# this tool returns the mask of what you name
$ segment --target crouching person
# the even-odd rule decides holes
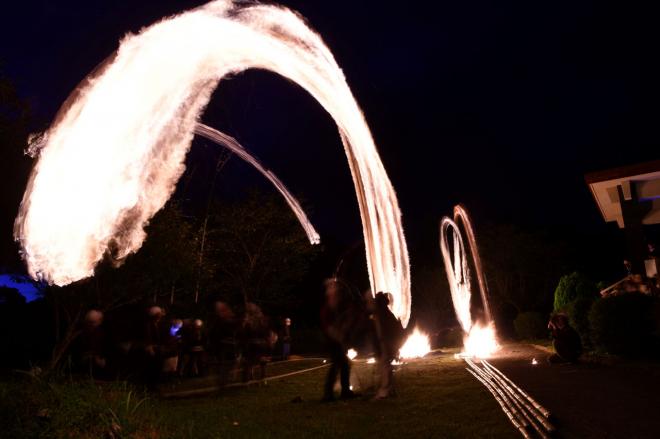
[[[582,352],[582,346],[579,334],[569,325],[568,317],[564,314],[559,313],[552,315],[547,327],[551,332],[553,340],[553,345],[556,353],[549,358],[549,362],[554,363],[570,362],[576,364]]]

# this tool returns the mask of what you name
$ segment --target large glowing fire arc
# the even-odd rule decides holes
[[[397,197],[386,173],[365,120],[335,59],[320,37],[294,12],[282,7],[218,0],[198,8],[163,20],[144,29],[138,34],[124,37],[115,55],[86,79],[64,104],[58,116],[42,138],[42,147],[23,199],[14,230],[31,275],[61,286],[92,275],[96,265],[112,247],[115,259],[120,260],[139,249],[145,238],[144,226],[170,197],[184,169],[184,161],[200,116],[222,78],[252,68],[265,69],[289,79],[310,93],[336,122],[352,175],[360,211],[372,291],[386,291],[393,294],[392,311],[406,326],[410,316],[410,281],[408,256]]]

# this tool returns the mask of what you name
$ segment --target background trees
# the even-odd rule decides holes
[[[275,195],[269,195],[253,190],[246,199],[223,204],[215,203],[212,208],[208,226],[208,250],[205,255],[206,263],[204,269],[206,278],[205,287],[206,291],[214,291],[228,299],[245,303],[252,301],[266,306],[291,305],[298,300],[293,294],[294,289],[304,277],[319,251],[319,247],[310,245],[296,218],[281,198]]]
[[[3,213],[0,218],[0,268],[11,269],[17,268],[20,264],[16,245],[12,241],[13,222],[23,193],[31,165],[31,159],[24,154],[28,136],[31,113],[28,103],[19,97],[12,82],[4,76],[0,64],[0,175],[2,179],[0,186],[0,205]]]
[[[554,290],[558,280],[570,263],[567,245],[563,241],[552,237],[542,231],[527,230],[509,224],[505,225],[490,225],[477,232],[490,290],[497,306],[512,306],[517,312],[530,311],[549,311],[552,305]]]

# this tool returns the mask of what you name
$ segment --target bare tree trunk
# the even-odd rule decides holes
[[[58,341],[55,346],[48,366],[48,370],[51,371],[55,370],[62,358],[69,348],[73,341],[77,338],[80,333],[78,329],[79,324],[82,314],[82,310],[79,310],[75,317],[71,322],[65,334],[63,339]]]
[[[206,235],[208,222],[209,212],[208,206],[207,209],[204,220],[202,231],[201,241],[198,262],[198,270],[195,291],[194,298],[194,302],[198,303],[199,298],[199,294],[201,279],[201,275],[203,263],[203,257],[205,245]]]
[[[227,153],[221,153],[218,159],[213,177],[211,183],[209,194],[207,201],[206,211],[202,229],[202,232],[200,248],[198,260],[198,270],[194,296],[194,302],[198,304],[201,279],[202,269],[208,222],[210,211],[211,201],[212,203],[214,189],[217,176],[224,166],[232,156],[231,152]]]

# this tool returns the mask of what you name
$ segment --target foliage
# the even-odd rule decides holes
[[[296,300],[293,293],[295,288],[307,272],[319,250],[317,246],[310,245],[296,218],[281,198],[274,195],[265,195],[254,190],[246,200],[226,205],[215,204],[212,208],[208,226],[208,250],[205,255],[209,262],[205,263],[206,275],[206,290],[219,291],[225,298],[235,302],[246,302],[251,301],[264,305],[275,304],[283,302],[293,304]]]
[[[117,274],[124,276],[126,283],[121,287],[125,288],[131,285],[139,285],[140,290],[132,294],[153,294],[156,299],[160,296],[170,299],[173,294],[190,295],[192,291],[192,286],[196,273],[195,267],[196,255],[196,244],[193,226],[176,203],[171,201],[151,222],[147,230],[147,239],[142,248],[121,267]]]
[[[3,302],[2,297],[0,297],[0,369],[9,368],[30,368],[30,362],[43,361],[49,357],[53,341],[52,336],[52,324],[51,320],[52,312],[41,300],[26,303],[25,299],[17,290],[0,287],[0,295],[9,295],[8,300]]]
[[[147,416],[151,402],[147,396],[123,383],[105,384],[99,385],[89,381],[74,382],[47,380],[36,377],[27,382],[10,381],[0,383],[0,424],[4,425],[6,437],[34,437],[57,438],[61,437],[92,438],[106,437],[115,439],[133,437],[150,437],[149,433],[152,429],[150,420]]]
[[[32,119],[29,105],[18,95],[12,82],[0,72],[0,174],[3,180],[0,186],[0,206],[2,206],[2,215],[0,215],[0,228],[3,232],[0,236],[0,267],[7,267],[12,270],[18,268],[20,263],[17,248],[12,239],[11,231],[13,227],[13,223],[28,177],[31,161],[24,153],[26,147],[30,120]]]
[[[565,270],[564,265],[567,259],[568,247],[564,242],[542,231],[527,230],[511,225],[486,225],[477,231],[478,240],[491,295],[491,305],[494,309],[502,308],[505,303],[514,306],[518,312],[530,310],[549,310],[552,305],[552,289],[561,272]]]
[[[457,325],[455,314],[448,285],[446,276],[439,261],[435,266],[429,267],[413,267],[413,289],[412,294],[414,298],[412,303],[413,311],[417,324],[429,331],[443,330],[451,326]],[[459,347],[462,343],[462,330],[458,340]]]
[[[17,289],[4,286],[0,286],[0,306],[9,306],[7,307],[25,305],[26,301],[25,297],[21,295]]]
[[[591,334],[589,322],[589,312],[596,299],[595,297],[585,296],[578,296],[577,298],[570,302],[566,310],[569,318],[570,324],[579,334],[582,342],[583,347],[588,348],[592,347]]]
[[[567,311],[571,302],[580,297],[596,299],[598,291],[595,284],[585,276],[577,271],[570,274],[562,276],[555,290],[554,297],[554,312]]]
[[[589,321],[593,343],[601,351],[613,354],[628,356],[638,356],[651,353],[656,347],[657,342],[654,338],[653,333],[659,323],[655,320],[654,309],[657,305],[658,299],[639,293],[630,293],[617,296],[613,296],[597,300],[593,305],[589,313]]]
[[[518,315],[514,321],[514,327],[519,338],[526,340],[533,340],[547,337],[547,321],[541,313],[535,312],[523,312]]]
[[[103,309],[114,308],[123,303],[134,302],[147,297],[157,300],[160,295],[169,297],[173,286],[191,283],[194,276],[194,238],[191,226],[175,203],[170,203],[157,214],[146,229],[147,237],[141,249],[136,253],[130,256],[117,267],[110,259],[98,266],[93,278],[83,280],[50,293],[57,294],[65,302],[72,302],[71,306],[94,306]]]

